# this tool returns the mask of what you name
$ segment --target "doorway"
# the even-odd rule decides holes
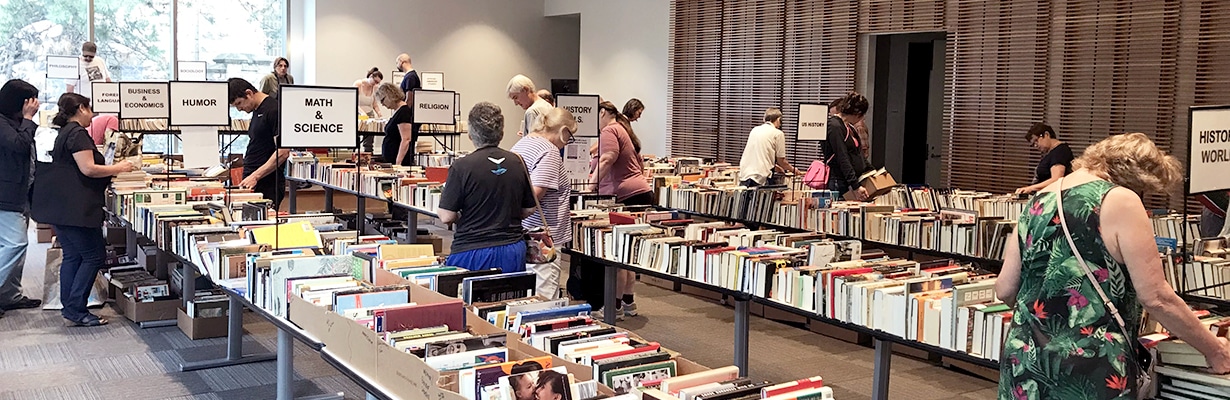
[[[873,35],[872,48],[871,111],[869,124],[872,138],[872,164],[886,168],[901,184],[927,184],[937,188],[942,185],[944,135],[942,131],[944,80],[946,64],[947,34],[942,32]]]

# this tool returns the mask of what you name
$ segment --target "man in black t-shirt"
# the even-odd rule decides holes
[[[239,186],[261,193],[265,199],[271,200],[276,210],[279,206],[285,192],[285,181],[277,177],[284,173],[284,166],[289,154],[289,150],[278,148],[277,137],[280,131],[280,105],[277,100],[259,91],[250,83],[241,78],[230,78],[228,82],[228,102],[240,111],[252,113],[248,134],[249,140],[243,163],[243,179]]]
[[[1017,194],[1033,193],[1041,190],[1068,174],[1072,173],[1072,164],[1074,157],[1072,150],[1067,144],[1057,139],[1055,132],[1051,127],[1043,123],[1035,123],[1025,136],[1032,146],[1041,150],[1044,154],[1036,168],[1034,184],[1016,190]]]
[[[397,57],[398,70],[405,73],[399,87],[405,93],[405,102],[410,108],[410,120],[413,121],[415,103],[414,102],[414,90],[422,89],[420,77],[414,69],[411,58],[408,54],[403,53]],[[412,124],[412,129],[413,137],[418,140],[421,124]],[[414,144],[412,141],[411,145],[413,149]]]
[[[521,219],[534,213],[536,203],[526,170],[519,156],[498,147],[503,137],[504,121],[500,108],[488,102],[480,102],[469,111],[469,135],[477,150],[453,163],[443,189],[438,212],[441,222],[456,223],[456,232],[446,264],[474,270],[498,267],[504,272],[524,271],[526,245],[522,236]]]

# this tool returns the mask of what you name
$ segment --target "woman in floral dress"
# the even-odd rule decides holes
[[[1132,342],[1138,333],[1142,308],[1176,336],[1181,337],[1206,356],[1214,373],[1230,373],[1230,347],[1201,326],[1198,320],[1165,280],[1150,220],[1140,198],[1144,192],[1172,190],[1181,180],[1180,167],[1174,158],[1162,152],[1142,133],[1113,136],[1089,148],[1074,164],[1075,172],[1037,193],[1019,220],[1017,233],[1006,249],[1003,269],[995,285],[998,297],[1012,307],[1013,314],[1001,361],[999,399],[1135,399],[1139,371]],[[1065,217],[1074,241],[1097,282],[1123,318],[1126,329],[1119,326],[1077,260],[1060,224],[1056,191],[1061,190]]]

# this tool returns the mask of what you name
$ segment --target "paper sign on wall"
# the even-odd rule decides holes
[[[1230,189],[1230,175],[1225,174],[1230,165],[1230,106],[1212,106],[1210,107],[1192,107],[1190,111],[1191,128],[1189,163],[1190,184],[1188,194],[1193,194]]]
[[[185,127],[180,130],[183,148],[183,160],[185,168],[211,167],[217,165],[220,161],[217,127]]]
[[[423,72],[421,75],[421,84],[423,89],[428,90],[444,90],[444,73],[440,72]]]
[[[178,82],[170,82],[170,125],[177,126],[230,126],[228,96],[228,84],[224,82]]]
[[[456,97],[454,92],[450,91],[414,90],[414,123],[438,124],[453,125],[456,123],[455,119]]]
[[[46,74],[48,79],[71,79],[75,80],[80,78],[80,70],[81,60],[76,56],[68,56],[48,55],[46,58]]]
[[[111,82],[91,82],[93,97],[91,100],[93,109],[96,113],[119,113],[120,109],[120,94],[119,83]]]
[[[803,103],[805,104],[799,104],[798,121],[797,140],[825,140],[827,137],[827,130],[828,108],[826,105]]]
[[[599,116],[598,101],[599,97],[595,95],[560,94],[556,96],[556,101],[557,107],[568,110],[576,118],[578,125],[578,130],[574,136],[583,137],[595,137],[599,136],[598,117]]]
[[[406,74],[405,72],[397,71],[395,68],[391,73],[390,78],[390,82],[400,88],[401,83],[403,79]]]
[[[159,118],[169,118],[169,83],[149,83],[119,82],[120,119]]]
[[[564,149],[564,154],[563,161],[565,173],[568,175],[570,183],[574,185],[588,182],[592,157],[589,151],[590,147],[598,142],[598,138],[588,138],[576,137],[573,142],[566,145]]]
[[[182,81],[207,81],[207,61],[177,61],[177,80]]]
[[[344,88],[290,85],[281,86],[280,100],[281,104],[281,147],[354,148],[358,147],[357,113],[357,87]]]

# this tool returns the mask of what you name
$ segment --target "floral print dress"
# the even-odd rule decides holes
[[[1084,272],[1067,241],[1059,220],[1056,193],[1048,192],[1035,196],[1017,223],[1022,262],[1020,286],[1006,340],[1000,366],[999,398],[1014,400],[1053,399],[1134,399],[1138,369],[1129,357],[1134,357],[1131,338],[1126,338]],[[1119,310],[1127,325],[1126,332],[1137,332],[1141,310],[1125,267],[1110,256],[1101,237],[1099,215],[1103,197],[1116,186],[1104,180],[1096,180],[1063,190],[1065,215],[1075,243],[1102,289]]]

